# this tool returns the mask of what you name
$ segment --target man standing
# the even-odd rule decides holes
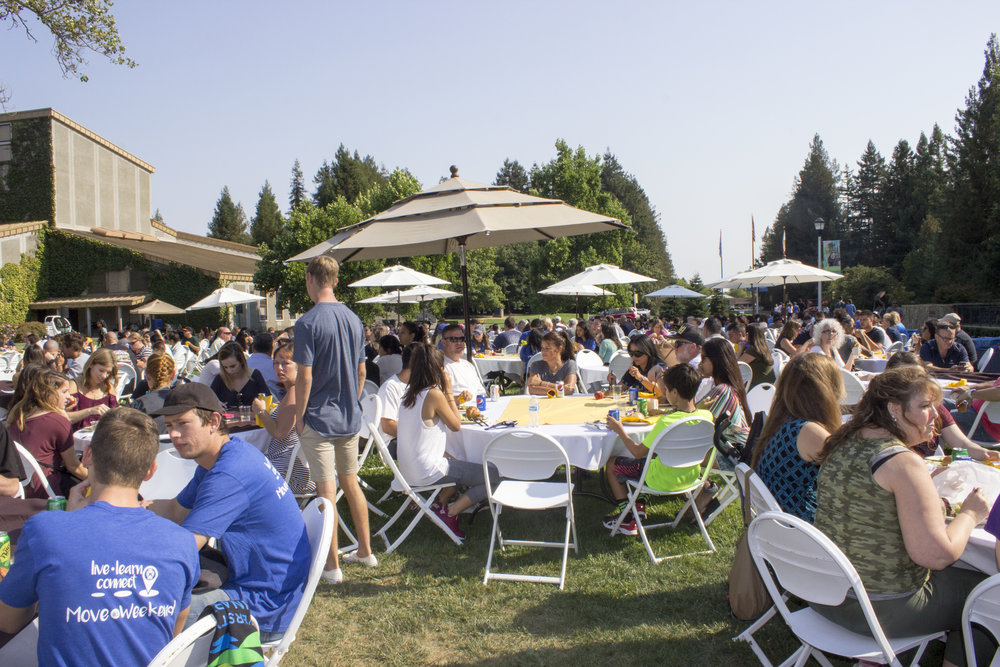
[[[163,416],[172,443],[182,458],[194,460],[198,466],[191,480],[175,499],[153,501],[149,509],[193,532],[198,550],[214,537],[219,540],[229,568],[229,578],[221,588],[194,595],[188,626],[195,622],[203,609],[217,602],[232,600],[244,601],[259,624],[262,642],[275,641],[285,632],[298,606],[308,573],[311,551],[303,519],[293,494],[281,475],[264,455],[252,445],[238,438],[230,438],[225,428],[220,401],[208,386],[200,383],[180,384],[168,394],[162,408],[153,412],[152,416]]]
[[[359,464],[358,436],[363,412],[359,400],[365,379],[364,328],[358,317],[335,297],[334,290],[338,282],[339,264],[330,257],[320,256],[310,262],[306,270],[306,289],[315,306],[296,321],[294,359],[299,368],[295,388],[297,397],[295,426],[319,494],[335,504],[338,480],[350,508],[359,549],[344,556],[345,563],[359,563],[375,568],[379,562],[371,552],[367,503],[357,479]],[[323,578],[332,583],[342,583],[343,577],[339,564],[336,524]]]
[[[464,401],[486,393],[486,391],[479,373],[475,366],[464,357],[466,349],[465,337],[462,327],[456,323],[445,327],[442,338],[443,346],[442,350],[445,357],[445,371],[449,374],[453,391],[457,394],[462,394]]]
[[[158,431],[151,418],[131,408],[118,408],[107,413],[98,424],[90,447],[92,462],[90,480],[73,488],[67,503],[68,512],[43,512],[29,519],[22,529],[12,569],[0,584],[0,630],[13,633],[32,619],[36,604],[39,616],[38,664],[119,665],[145,665],[183,627],[200,569],[195,539],[190,532],[144,509],[138,499],[138,487],[154,474],[158,443]],[[84,499],[84,490],[89,487],[90,495]]]

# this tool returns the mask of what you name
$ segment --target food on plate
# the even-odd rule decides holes
[[[474,421],[481,418],[482,414],[480,410],[474,405],[473,405],[466,408],[464,412],[465,416],[469,419]]]

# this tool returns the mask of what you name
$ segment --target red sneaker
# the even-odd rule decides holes
[[[446,506],[442,506],[437,512],[438,515],[452,533],[460,539],[464,540],[466,536],[459,528],[459,517],[450,515]]]

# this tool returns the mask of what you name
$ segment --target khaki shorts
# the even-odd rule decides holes
[[[359,467],[359,438],[357,434],[352,436],[334,437],[323,436],[305,424],[300,439],[302,451],[310,467],[310,474],[313,481],[317,483],[335,481],[337,475],[350,475],[357,474]]]

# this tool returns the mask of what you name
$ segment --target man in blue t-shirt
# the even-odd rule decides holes
[[[211,537],[219,540],[229,568],[229,578],[220,588],[193,596],[188,626],[195,621],[205,607],[229,599],[247,603],[260,628],[262,642],[275,641],[286,630],[301,598],[311,559],[311,551],[304,523],[293,494],[283,478],[260,451],[241,439],[229,437],[223,422],[222,405],[209,387],[199,382],[176,386],[166,397],[163,407],[152,414],[163,417],[173,444],[180,456],[198,462],[198,467],[192,479],[174,500],[155,500],[149,507],[155,512],[178,523],[193,534],[199,550]]]
[[[302,451],[309,463],[311,476],[317,487],[318,494],[335,503],[338,482],[348,503],[358,542],[357,550],[344,555],[344,562],[376,567],[378,562],[371,550],[367,501],[360,487],[357,474],[359,469],[359,434],[363,412],[359,400],[365,377],[364,328],[357,316],[345,305],[337,301],[334,291],[338,281],[339,265],[333,258],[321,256],[311,260],[306,269],[306,289],[315,306],[298,319],[295,325],[295,343],[293,359],[299,368],[295,388],[297,398],[295,427],[299,433]],[[334,535],[322,578],[331,583],[341,583],[344,577],[340,568],[335,517]]]
[[[159,432],[153,420],[135,409],[117,408],[104,415],[98,424],[91,446],[92,462],[89,479],[71,490],[66,511],[43,512],[29,519],[23,527],[9,574],[0,583],[0,631],[14,633],[33,618],[37,606],[39,633],[37,651],[39,665],[146,665],[184,625],[193,590],[200,572],[196,545],[191,533],[144,509],[138,500],[138,487],[154,474]]]

